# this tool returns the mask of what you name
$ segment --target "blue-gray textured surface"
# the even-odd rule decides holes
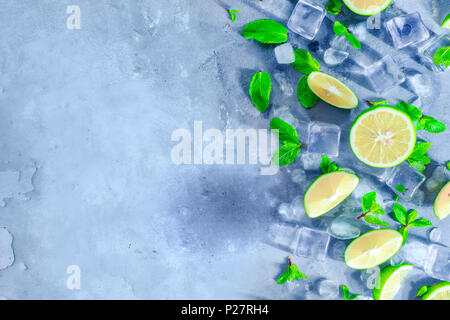
[[[19,190],[7,191],[6,207],[0,208],[0,225],[13,235],[14,264],[0,271],[0,296],[10,299],[25,298],[271,298],[319,298],[314,287],[316,279],[325,278],[349,285],[352,292],[367,292],[359,278],[361,272],[347,268],[343,262],[330,258],[322,263],[298,257],[293,259],[310,279],[280,287],[274,280],[282,272],[289,254],[277,241],[277,228],[302,222],[286,222],[277,214],[277,207],[304,192],[304,187],[290,181],[291,168],[300,167],[301,160],[273,176],[261,176],[257,165],[174,165],[170,159],[172,132],[180,127],[192,130],[194,120],[202,120],[204,128],[266,128],[275,111],[285,105],[295,114],[302,111],[294,93],[300,74],[289,66],[276,66],[271,46],[262,46],[239,35],[243,25],[256,19],[269,18],[285,23],[296,1],[284,0],[245,1],[195,0],[140,1],[108,0],[95,1],[5,0],[0,3],[0,126],[1,170],[18,172],[32,179],[32,189],[25,181],[19,182]],[[448,110],[450,73],[433,73],[418,65],[414,49],[395,51],[384,29],[365,34],[362,51],[353,57],[362,64],[372,62],[387,54],[393,54],[429,79],[432,92],[419,96],[423,110],[449,124]],[[285,76],[284,88],[274,81],[271,109],[262,115],[251,104],[246,93],[251,74],[260,69]],[[363,98],[389,98],[392,102],[417,98],[407,83],[383,96],[373,93],[362,80],[349,72],[351,64],[328,69],[319,54],[314,55],[322,64],[322,70],[338,76],[353,87],[363,105]],[[381,17],[419,10],[432,33],[443,32],[438,25],[449,9],[445,1],[394,1]],[[344,133],[355,113],[322,104],[307,112],[310,118],[331,121],[342,125]],[[449,131],[438,135],[421,135],[433,144],[429,154],[438,164],[448,160]],[[398,298],[411,298],[420,284],[437,282],[418,269],[406,282]],[[81,30],[69,30],[66,26],[66,7],[73,4],[81,7]],[[68,265],[78,265],[81,271],[81,290],[69,290],[66,285]],[[430,205],[420,208],[420,213],[444,231],[449,228],[449,221],[437,221]],[[318,37],[325,48],[333,17],[327,16]],[[307,48],[309,42],[290,32],[289,39],[295,48]],[[243,9],[234,24],[229,19],[228,8]],[[353,24],[366,18],[347,15]],[[449,246],[449,238],[446,234],[442,241]],[[425,235],[425,229],[414,233]]]

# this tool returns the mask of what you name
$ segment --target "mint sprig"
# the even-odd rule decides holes
[[[407,211],[403,206],[398,203],[394,203],[393,208],[393,213],[395,220],[401,224],[399,232],[403,235],[403,245],[405,244],[408,237],[409,231],[409,227],[425,227],[432,226],[432,223],[428,220],[424,218],[418,218],[418,212],[415,210],[411,210]]]
[[[335,162],[331,162],[331,161],[328,156],[324,155],[321,156],[322,160],[320,164],[320,168],[323,174],[329,173],[342,170]]]
[[[299,101],[304,108],[310,108],[316,105],[319,99],[317,95],[311,90],[307,82],[307,77],[303,76],[300,80],[298,84],[297,91],[297,97]]]
[[[300,143],[297,131],[289,124],[282,120],[278,118],[273,118],[270,123],[270,129],[275,132],[278,136],[279,140],[282,145],[276,150],[272,156],[272,163],[279,166],[284,166],[289,164],[296,160],[300,153],[300,147],[307,144]]]
[[[241,32],[242,36],[248,39],[254,39],[259,42],[265,44],[276,44],[283,43],[287,41],[287,30],[285,26],[280,23],[273,20],[267,19],[263,19],[261,20],[253,21],[246,25]]]
[[[288,258],[288,266],[284,273],[278,278],[277,283],[281,284],[302,278],[306,279],[307,277],[306,275],[299,271],[298,267],[294,264],[292,262],[290,258]]]
[[[230,13],[230,17],[233,23],[234,22],[235,22],[237,18],[236,15],[236,13],[240,13],[241,11],[242,10],[232,9],[228,9],[229,15]]]
[[[349,41],[351,45],[357,49],[361,49],[361,44],[359,40],[351,33],[348,31],[347,27],[338,21],[335,21],[334,25],[333,26],[333,30],[336,35],[341,36],[343,35]]]
[[[446,125],[443,123],[430,116],[424,115],[420,109],[415,106],[410,104],[406,102],[401,102],[396,105],[396,108],[406,113],[410,118],[413,122],[417,122],[416,125],[416,130],[425,130],[431,133],[440,133],[446,130]]]
[[[269,104],[271,89],[271,80],[270,75],[266,72],[258,71],[260,72],[255,73],[250,84],[249,93],[251,100],[253,104],[259,111],[264,112],[268,108]]]
[[[341,285],[342,293],[344,300],[353,300],[355,299],[359,296],[361,296],[361,294],[356,294],[350,295],[350,291],[348,287],[345,285]]]
[[[390,225],[386,222],[385,222],[378,217],[376,215],[385,215],[386,213],[377,202],[377,194],[375,190],[371,192],[367,193],[363,196],[361,200],[363,213],[359,217],[358,215],[357,219],[365,218],[364,219],[367,223],[376,225],[381,226],[387,227]],[[375,214],[375,215],[370,215],[370,213]]]
[[[326,6],[326,8],[327,12],[333,15],[338,15],[338,14],[342,13],[341,7],[342,9],[342,4],[341,0],[329,0]]]
[[[299,72],[308,75],[312,72],[315,71],[319,71],[320,67],[320,63],[315,59],[314,59],[309,51],[302,49],[295,49],[294,51],[295,57],[295,61],[290,65]]]
[[[422,173],[425,171],[427,165],[431,163],[431,161],[428,155],[427,156],[427,152],[431,145],[431,143],[427,142],[417,142],[413,151],[411,155],[409,156],[407,160],[411,166],[415,168],[418,171]]]
[[[447,47],[442,47],[437,50],[433,56],[433,62],[438,66],[444,65],[446,69],[450,64],[450,46],[445,46]]]

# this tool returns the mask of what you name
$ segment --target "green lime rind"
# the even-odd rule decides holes
[[[315,179],[307,189],[305,193],[304,192],[303,202],[303,206],[308,217],[314,219],[312,218],[317,218],[329,212],[335,208],[345,200],[349,197],[356,188],[359,183],[359,177],[355,174],[351,173],[347,171],[341,171],[336,171],[324,174]],[[308,212],[305,204],[306,202],[305,200],[308,193],[310,189],[314,186],[316,182],[325,176],[328,175],[336,173],[337,172],[343,172],[352,176],[356,177],[357,181],[355,188],[353,189],[351,193],[350,193],[341,201],[327,211],[317,216],[312,217]]]
[[[367,269],[383,264],[397,254],[397,253],[401,248],[402,247],[401,242],[399,248],[389,257],[383,261],[375,265],[371,265],[366,267],[361,268],[357,268],[350,266],[347,262],[347,256],[349,248],[351,248],[354,242],[358,241],[360,238],[364,237],[368,234],[374,232],[386,231],[389,230],[389,232],[393,232],[398,233],[399,237],[403,238],[401,234],[397,231],[392,229],[386,228],[380,228],[382,229],[377,229],[371,230],[361,235],[357,238],[352,241],[347,247],[344,254],[344,258],[345,264],[349,267],[353,269],[359,270],[363,270]]]
[[[440,220],[446,219],[445,218],[445,217],[441,219],[441,218],[438,214],[436,210],[436,205],[438,200],[441,195],[441,194],[444,190],[450,183],[450,181],[448,181],[442,188],[439,192],[434,201],[433,207],[433,211],[436,217]]]
[[[447,15],[441,25],[441,27],[443,27],[449,29],[450,29],[450,13],[448,14]]]
[[[448,290],[450,290],[450,282],[446,281],[444,281],[433,285],[429,287],[428,288],[427,292],[422,296],[422,300],[427,300],[438,290],[442,288],[449,287]]]
[[[372,291],[374,300],[381,300],[382,293],[385,288],[386,283],[388,282],[389,278],[401,269],[405,267],[411,268],[414,267],[410,264],[405,263],[395,266],[387,266],[380,271],[379,277],[377,280],[377,287],[375,287]]]
[[[338,79],[326,73],[318,71],[313,71],[308,75],[307,80],[308,85],[311,90],[311,91],[323,101],[335,107],[340,109],[349,110],[353,109],[357,107],[359,102],[358,103],[358,98],[357,96],[351,88],[350,88],[344,83]],[[322,99],[320,97],[317,93],[312,90],[311,86],[309,86],[309,80],[312,75],[318,73],[323,74],[332,78],[340,83],[347,89],[352,93],[355,98],[356,102],[354,106],[350,107],[344,107],[333,104]]]
[[[359,157],[358,156],[354,149],[352,145],[352,138],[351,140],[353,130],[355,126],[355,125],[361,117],[367,113],[369,113],[379,108],[384,108],[393,109],[393,110],[406,116],[410,123],[413,131],[414,133],[414,141],[413,145],[415,145],[416,144],[417,136],[415,127],[412,121],[408,115],[404,112],[390,105],[376,105],[378,106],[371,107],[363,111],[357,116],[352,125],[350,131],[350,135],[349,140],[351,149],[354,155],[362,162],[369,166],[379,168],[387,168],[394,167],[398,165],[402,162],[406,160],[412,154],[414,150],[414,148],[412,148],[411,152],[400,161],[393,165],[387,166],[376,166],[368,163],[364,160]]]
[[[368,16],[374,15],[379,13],[383,11],[389,6],[392,1],[392,0],[386,3],[386,5],[378,11],[377,12],[369,13],[364,13],[358,12],[358,11],[353,9],[349,4],[346,3],[348,2],[347,0],[343,0],[344,4],[353,12],[359,15]]]

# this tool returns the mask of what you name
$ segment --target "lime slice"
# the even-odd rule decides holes
[[[388,7],[392,0],[343,0],[347,7],[352,11],[360,15],[373,15],[378,13],[382,11]]]
[[[347,246],[345,253],[345,261],[348,266],[355,269],[368,269],[383,263],[395,255],[402,245],[403,239],[400,233],[391,229],[378,229],[367,232],[354,240]]]
[[[450,213],[450,182],[447,182],[447,183],[441,190],[437,196],[434,202],[434,207],[433,207],[436,217],[441,220],[447,217]]]
[[[438,283],[429,287],[428,288],[427,292],[422,296],[422,300],[450,300],[450,282],[444,281],[439,283]]]
[[[388,266],[382,269],[378,278],[377,287],[373,289],[373,296],[374,300],[392,300],[399,290],[402,282],[406,277],[413,266],[405,263],[398,266]]]
[[[359,182],[359,178],[354,174],[344,171],[337,171],[321,175],[321,176],[312,183],[305,193],[304,198],[304,205],[307,215],[311,218],[315,218],[321,216],[337,206],[353,192]]]
[[[407,159],[414,150],[416,139],[416,134],[414,126],[409,116],[395,108],[390,106],[378,106],[380,107],[371,108],[363,112],[357,117],[352,126],[350,133],[350,144],[353,151],[357,158],[369,166],[385,168],[395,166]]]
[[[355,108],[358,104],[358,100],[356,96],[352,90],[343,83],[337,79],[327,74],[317,71],[313,71],[308,77],[307,81],[310,88],[316,95],[324,101],[336,107],[346,109],[350,109]]]
[[[441,23],[441,27],[443,27],[449,29],[450,29],[450,14],[447,14],[447,15],[444,20],[442,24]]]

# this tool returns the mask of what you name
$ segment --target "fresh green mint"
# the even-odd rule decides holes
[[[450,162],[449,160],[446,164],[447,171],[448,170],[450,170]]]
[[[405,192],[408,189],[406,188],[402,185],[397,185],[396,184],[395,189],[401,193]],[[400,197],[396,194],[395,193],[394,199],[396,202],[399,198]]]
[[[295,61],[290,65],[299,72],[308,75],[312,72],[317,71],[319,71],[320,65],[318,61],[314,59],[309,51],[302,49],[295,49],[294,51],[295,57]]]
[[[328,156],[324,155],[321,156],[322,160],[320,164],[320,168],[323,174],[329,173],[342,170],[335,162],[331,162],[331,161]]]
[[[232,9],[228,9],[229,15],[230,13],[230,17],[233,23],[234,21],[235,23],[237,16],[236,18],[236,13],[240,13],[242,11],[240,10]]]
[[[355,299],[359,296],[361,296],[361,294],[356,294],[350,295],[350,291],[348,287],[345,285],[341,285],[342,293],[344,300],[353,300]]]
[[[442,47],[437,50],[433,56],[433,61],[437,66],[444,65],[446,69],[450,64],[450,46],[446,46],[448,47]]]
[[[416,298],[419,297],[423,296],[428,290],[428,286],[424,285],[425,286],[420,287],[417,292],[416,294]]]
[[[363,213],[356,218],[359,219],[364,218],[365,221],[370,224],[387,227],[390,225],[385,222],[378,217],[376,215],[385,215],[386,213],[377,202],[377,194],[375,190],[371,192],[367,193],[363,196],[361,201],[362,205],[362,209]],[[373,215],[369,215],[370,213],[375,214]]]
[[[269,104],[271,89],[271,80],[270,75],[266,72],[258,71],[260,72],[255,73],[250,84],[249,90],[249,94],[253,104],[259,111],[264,112],[268,108]]]
[[[300,147],[306,144],[300,143],[298,135],[296,130],[289,124],[282,120],[278,118],[273,118],[270,123],[270,129],[275,132],[278,136],[279,140],[282,145],[274,153],[272,157],[272,163],[279,166],[284,166],[289,164],[296,160],[300,153]]]
[[[395,220],[399,222],[402,225],[399,231],[403,237],[403,245],[405,244],[408,237],[409,231],[409,227],[425,227],[432,226],[432,223],[428,220],[424,218],[418,218],[418,212],[415,210],[411,210],[407,211],[403,206],[398,203],[394,203],[393,208],[393,213]]]
[[[333,15],[337,15],[341,13],[342,12],[341,7],[342,9],[342,4],[341,0],[329,0],[326,6],[326,8],[327,12]]]
[[[429,157],[426,152],[427,152],[431,145],[431,143],[427,142],[417,142],[414,149],[412,153],[408,158],[407,160],[412,167],[413,167],[418,171],[422,173],[425,171],[427,165],[431,163],[431,161]]]
[[[406,113],[410,118],[413,122],[417,122],[416,125],[416,130],[425,130],[431,133],[440,133],[446,130],[446,125],[443,123],[430,116],[424,115],[420,109],[406,102],[401,102],[396,105],[396,108]]]
[[[277,283],[281,284],[295,280],[299,280],[301,278],[306,279],[307,277],[306,275],[299,271],[298,267],[294,264],[292,262],[290,258],[288,258],[288,266],[284,273],[278,278]]]
[[[361,49],[361,44],[359,40],[352,34],[348,31],[347,27],[338,21],[335,21],[334,25],[333,26],[333,30],[336,35],[341,36],[343,35],[349,41],[351,45],[357,49]]]
[[[285,26],[280,23],[273,20],[267,19],[260,20],[254,21],[244,26],[244,27],[241,33],[245,38],[250,39],[254,39],[260,43],[269,44],[274,44],[283,43],[287,41],[287,30]]]
[[[317,103],[319,99],[310,88],[307,81],[307,76],[303,76],[300,80],[298,84],[297,91],[297,96],[299,101],[304,108],[310,108],[317,104]]]

